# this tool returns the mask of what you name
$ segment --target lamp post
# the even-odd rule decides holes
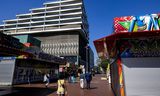
[[[88,67],[88,43],[86,47],[85,46],[86,50],[86,66],[85,71],[86,69],[85,73],[86,72],[90,71],[88,69],[89,65]]]
[[[79,56],[77,54],[77,58],[76,65],[79,66]]]

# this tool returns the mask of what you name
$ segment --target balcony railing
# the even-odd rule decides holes
[[[80,15],[83,13],[81,12],[77,12],[73,13],[69,13],[61,14],[63,13],[55,15],[41,16],[35,17],[23,18],[10,20],[4,20],[4,22],[5,22],[7,26],[12,25],[16,25],[18,21],[28,20],[35,19],[42,19],[42,21],[45,17],[46,19],[52,17],[53,17],[57,18],[55,17],[63,16],[76,15]],[[4,26],[5,25],[0,25],[0,26]],[[15,22],[12,22],[13,21]]]

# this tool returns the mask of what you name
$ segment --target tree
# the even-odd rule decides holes
[[[107,68],[108,67],[109,61],[109,59],[101,59],[101,64],[100,65],[102,68],[105,73]]]

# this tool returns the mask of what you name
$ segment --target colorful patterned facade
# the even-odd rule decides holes
[[[144,31],[148,31],[159,30],[160,28],[160,14],[149,14],[151,15],[139,16],[132,16],[118,17],[114,18],[114,31],[115,33],[124,32],[133,32]]]

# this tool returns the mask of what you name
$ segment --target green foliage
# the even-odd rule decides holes
[[[106,71],[107,67],[109,63],[109,60],[107,59],[102,59],[100,65],[104,71]]]
[[[110,60],[105,58],[97,58],[96,62],[97,64],[98,70],[100,70],[101,71],[106,72],[108,65],[109,63],[110,65]],[[101,69],[102,69],[103,70],[101,70]]]

